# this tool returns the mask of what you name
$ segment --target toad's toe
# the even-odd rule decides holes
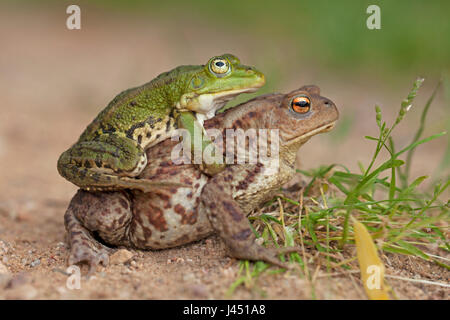
[[[109,251],[106,247],[96,246],[91,245],[85,242],[79,243],[72,244],[70,254],[68,260],[68,265],[80,265],[85,264],[89,266],[88,276],[89,276],[96,272],[98,266],[101,265],[105,267],[109,264]]]

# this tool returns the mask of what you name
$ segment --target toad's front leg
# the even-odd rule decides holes
[[[212,226],[222,239],[230,251],[231,255],[239,259],[258,260],[262,260],[284,268],[289,268],[289,265],[280,261],[277,256],[281,254],[292,252],[299,252],[299,248],[295,247],[289,247],[277,249],[262,247],[255,242],[256,238],[251,228],[249,221],[237,202],[232,197],[232,188],[230,182],[224,180],[225,176],[230,175],[226,171],[231,170],[229,167],[223,174],[219,174],[213,177],[204,188],[201,197],[202,202]]]

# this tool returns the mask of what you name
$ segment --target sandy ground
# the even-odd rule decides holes
[[[216,236],[184,247],[153,252],[133,251],[133,258],[128,262],[103,268],[92,279],[82,281],[80,290],[70,290],[66,287],[65,262],[67,255],[63,214],[76,188],[57,174],[56,165],[58,155],[75,141],[84,128],[115,94],[126,88],[148,81],[159,73],[188,60],[202,62],[212,55],[230,51],[227,42],[234,41],[232,48],[242,48],[235,53],[245,62],[251,60],[265,44],[242,36],[235,39],[230,35],[213,38],[214,31],[193,27],[180,31],[186,44],[199,38],[210,40],[201,42],[200,46],[185,51],[186,58],[180,50],[181,44],[174,45],[168,23],[139,19],[125,23],[113,16],[92,19],[89,14],[81,32],[66,31],[64,10],[57,14],[0,8],[0,37],[4,44],[0,53],[0,97],[0,298],[41,299],[108,299],[112,298],[153,299],[222,299],[237,276],[240,264],[226,255],[225,247]],[[361,138],[375,133],[373,106],[376,102],[385,107],[387,117],[393,117],[399,103],[409,88],[412,78],[405,79],[403,86],[393,87],[375,78],[362,83],[361,79],[345,79],[339,75],[331,76],[309,64],[308,69],[298,78],[286,73],[286,81],[278,90],[287,91],[305,84],[315,83],[322,87],[322,94],[334,100],[343,114],[354,119],[355,124],[342,142],[325,136],[316,138],[302,149],[302,167],[307,168],[332,162],[346,163],[351,168],[356,168],[356,160],[366,161],[373,146]],[[326,271],[320,269],[314,286],[294,272],[281,275],[264,274],[250,287],[240,286],[231,298],[308,299],[366,299],[357,274],[322,277]],[[389,275],[449,283],[449,273],[437,266],[414,258],[389,255],[384,257]],[[401,299],[448,299],[449,288],[390,279],[390,284]],[[446,142],[438,141],[423,147],[417,156],[413,174],[426,174],[440,162]],[[431,118],[431,133],[442,129],[443,96],[438,96]],[[411,122],[399,127],[399,141],[406,143],[410,138],[419,114],[411,114]],[[423,91],[430,92],[433,81]]]

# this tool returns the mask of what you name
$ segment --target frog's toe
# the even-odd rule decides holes
[[[188,188],[192,188],[192,185],[187,184],[183,183],[164,181],[155,181],[148,179],[140,179],[125,177],[121,177],[118,184],[120,187],[134,189],[138,189],[145,193],[148,193],[158,191],[162,188],[176,188],[181,187]]]

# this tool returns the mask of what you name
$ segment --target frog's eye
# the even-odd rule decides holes
[[[311,105],[310,99],[308,97],[304,96],[298,96],[291,100],[291,109],[297,113],[303,114],[309,112]]]
[[[218,76],[223,76],[229,73],[230,69],[230,67],[229,63],[226,59],[220,58],[216,58],[211,61],[209,66],[211,71]]]

